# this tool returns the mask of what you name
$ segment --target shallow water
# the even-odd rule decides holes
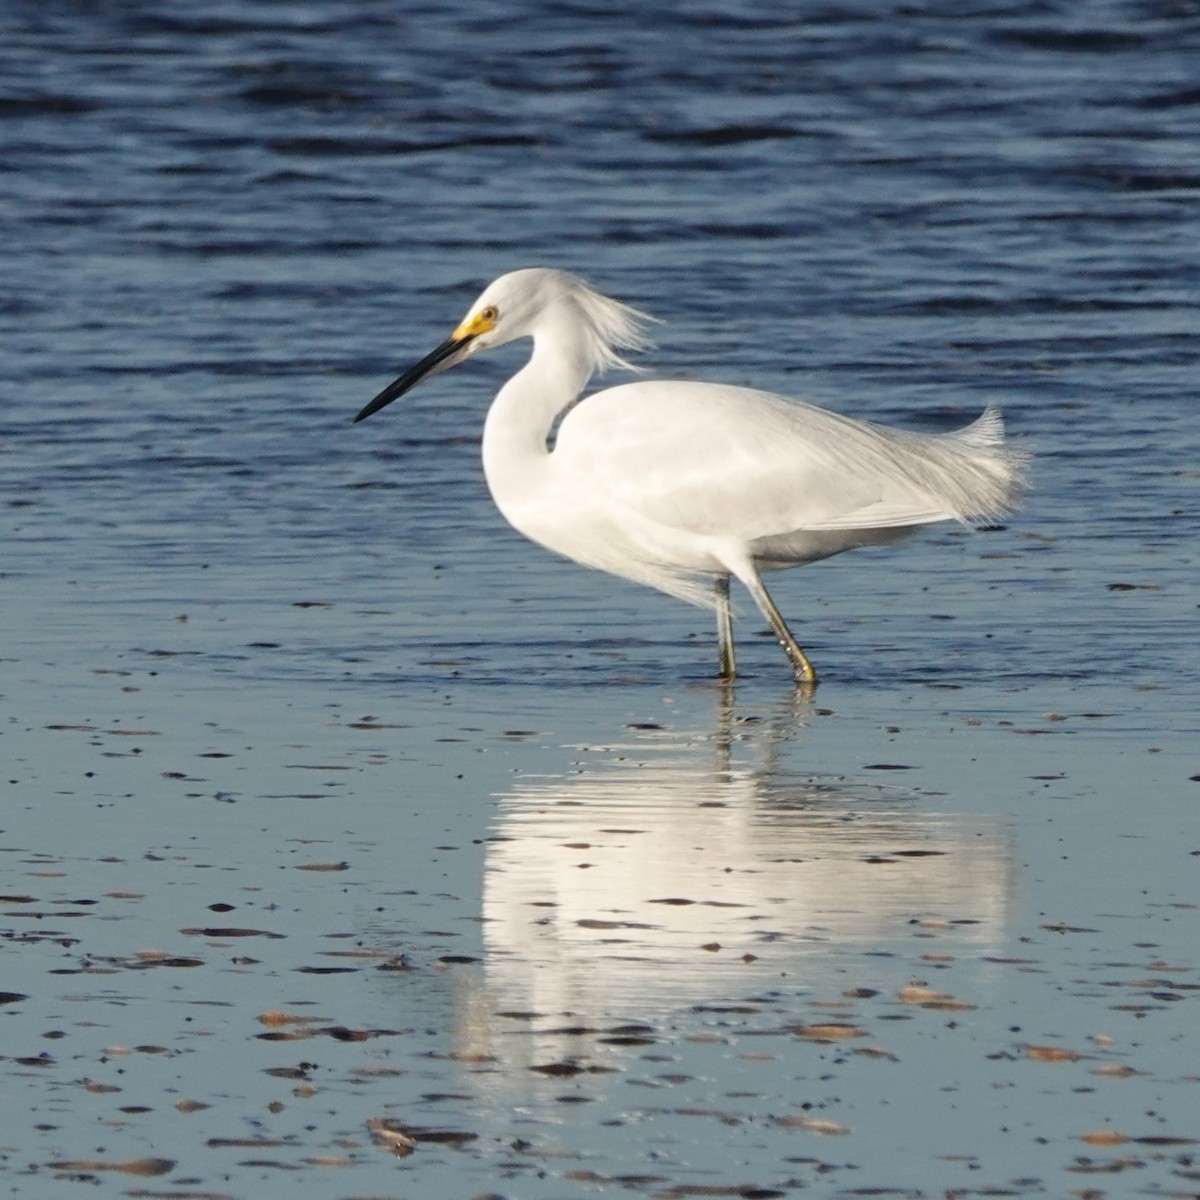
[[[446,5],[406,9],[358,0],[339,6],[10,6],[0,18],[0,194],[5,212],[0,486],[8,516],[0,566],[2,816],[0,1186],[10,1195],[269,1196],[451,1196],[996,1194],[1191,1195],[1200,1175],[1196,1057],[1199,657],[1196,634],[1197,331],[1196,12],[1167,3],[983,6],[974,9],[726,6]],[[520,359],[516,347],[438,381],[361,427],[348,420],[394,373],[441,340],[483,283],[503,269],[540,262],[566,266],[663,319],[651,371],[754,383],[916,429],[952,428],[994,399],[1035,454],[1035,488],[1006,529],[932,531],[893,551],[852,554],[776,580],[773,589],[825,680],[809,701],[792,697],[782,656],[744,610],[736,691],[709,682],[716,652],[708,614],[551,558],[504,527],[479,477],[477,437],[488,395]]]

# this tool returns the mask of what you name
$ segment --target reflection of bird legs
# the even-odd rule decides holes
[[[815,670],[807,656],[795,639],[764,586],[752,564],[748,573],[742,579],[759,608],[770,623],[793,668],[797,687],[808,697],[818,682]],[[719,649],[719,665],[718,678],[724,681],[733,681],[736,677],[736,666],[729,595],[729,575],[716,575],[715,588]]]
[[[754,775],[771,774],[776,770],[779,747],[810,722],[805,711],[815,692],[815,684],[797,681],[794,692],[785,700],[771,706],[766,717],[757,714],[739,717],[736,710],[736,684],[734,679],[721,676],[717,682],[717,704],[714,729],[711,738],[715,751],[713,775],[723,785],[729,784],[732,778],[734,745],[740,742],[765,751],[765,765],[754,770]],[[728,604],[728,579],[717,581],[718,613],[723,599]],[[732,639],[728,647],[732,659]]]

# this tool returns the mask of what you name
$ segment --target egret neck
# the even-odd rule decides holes
[[[533,332],[533,352],[528,363],[502,387],[486,415],[482,443],[482,459],[487,484],[499,508],[509,517],[509,510],[537,494],[552,454],[551,435],[559,416],[577,400],[597,366],[579,339],[566,336],[560,328],[568,320],[564,314],[548,313]]]

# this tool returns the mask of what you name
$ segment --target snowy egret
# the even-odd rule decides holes
[[[643,381],[609,388],[578,400],[590,377],[601,368],[629,366],[617,351],[644,349],[645,314],[596,292],[582,280],[560,270],[533,268],[507,273],[487,287],[446,341],[383,390],[353,418],[360,422],[426,379],[488,349],[525,337],[533,339],[531,359],[497,394],[483,425],[482,454],[486,482],[501,513],[523,535],[560,555],[716,610],[720,677],[731,680],[736,674],[729,593],[730,575],[740,579],[772,627],[802,687],[815,685],[816,673],[763,585],[760,572],[807,564],[851,548],[891,543],[932,522],[992,518],[1013,509],[1026,455],[1005,445],[1001,415],[990,406],[973,424],[954,432],[934,435],[896,430],[749,388],[689,381]]]

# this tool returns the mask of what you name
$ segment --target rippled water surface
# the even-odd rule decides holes
[[[1,331],[0,785],[0,1189],[11,1195],[449,1197],[988,1195],[1191,1196],[1200,1186],[1200,1100],[1194,1056],[1200,937],[1197,318],[1200,307],[1200,9],[1190,2],[910,4],[383,4],[36,5],[15,0],[0,13]],[[1033,492],[1004,529],[935,528],[895,551],[863,551],[777,578],[773,591],[824,676],[813,698],[792,696],[785,661],[743,610],[738,689],[716,689],[709,614],[550,557],[506,528],[483,488],[477,440],[488,397],[521,360],[516,346],[434,382],[361,427],[349,419],[387,380],[439,342],[490,277],[532,263],[563,266],[661,318],[651,373],[752,383],[914,429],[952,429],[995,401],[1035,458]]]

